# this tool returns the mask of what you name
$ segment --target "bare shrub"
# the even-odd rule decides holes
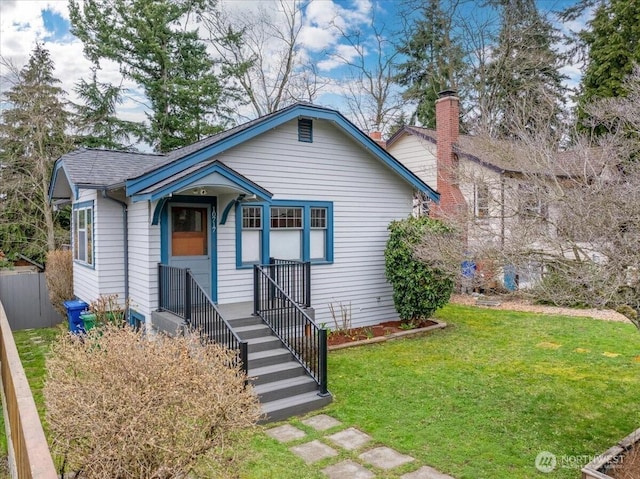
[[[63,304],[64,301],[74,298],[73,289],[73,264],[71,251],[58,250],[54,250],[47,253],[45,275],[50,299],[54,308],[58,312],[64,317],[66,317],[66,310]]]
[[[202,345],[194,338],[183,337],[173,338],[159,336],[150,340],[128,327],[123,328],[108,324],[103,327],[90,330],[86,336],[61,335],[54,344],[47,362],[48,377],[44,389],[48,424],[53,437],[53,451],[62,458],[61,470],[75,471],[80,478],[161,478],[186,477],[201,456],[213,450],[209,458],[222,453],[221,448],[234,432],[252,426],[260,415],[258,400],[250,387],[245,387],[245,377],[235,363],[235,353],[213,344]]]

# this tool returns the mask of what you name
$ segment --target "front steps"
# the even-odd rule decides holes
[[[322,397],[318,395],[318,385],[306,372],[302,366],[294,359],[278,338],[273,335],[269,327],[264,324],[260,318],[247,315],[234,319],[227,319],[231,326],[241,339],[248,341],[248,375],[256,393],[260,399],[265,417],[260,421],[263,423],[276,421],[303,414],[325,406],[331,402],[332,396]]]

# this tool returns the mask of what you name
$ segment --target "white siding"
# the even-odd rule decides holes
[[[92,268],[78,263],[74,263],[74,294],[89,304],[101,295],[119,294],[120,301],[124,301],[124,264],[123,215],[121,205],[113,201],[103,198],[96,190],[82,190],[77,202],[94,201],[93,220],[93,232],[94,264]]]
[[[128,215],[129,257],[129,292],[131,303],[131,308],[144,315],[148,322],[150,318],[150,313],[157,308],[157,265],[160,261],[160,227],[151,225],[151,217],[155,204],[150,207],[149,202],[137,202],[129,205]]]
[[[248,178],[274,193],[274,199],[315,200],[332,201],[334,206],[334,264],[312,266],[312,306],[316,309],[318,322],[334,327],[328,306],[332,302],[338,311],[338,303],[351,304],[353,316],[353,325],[366,325],[397,318],[392,299],[392,291],[384,276],[384,249],[388,235],[387,227],[391,220],[406,218],[411,213],[413,189],[407,183],[335,127],[326,122],[313,120],[313,143],[297,142],[297,122],[290,122],[221,155],[218,159]],[[220,303],[251,300],[252,296],[252,270],[236,270],[234,217],[230,214],[226,225],[218,227],[218,295]],[[226,202],[220,201],[221,209]]]
[[[95,268],[74,261],[73,268],[74,295],[85,302],[89,303],[99,296],[99,290],[98,271],[97,266]],[[78,199],[73,203],[80,203],[90,201],[94,201],[94,205],[97,210],[96,199],[98,193],[94,190],[81,190]],[[98,252],[95,246],[95,228],[94,231],[94,252]],[[94,208],[94,226],[97,212]],[[72,242],[76,241],[71,231]],[[97,265],[97,259],[98,258],[94,258],[94,265]],[[75,251],[76,246],[74,243],[73,247]]]
[[[436,145],[427,140],[414,135],[405,134],[398,139],[387,148],[389,152],[416,175],[435,190],[437,183],[437,172]]]

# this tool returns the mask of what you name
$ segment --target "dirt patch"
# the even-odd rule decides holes
[[[423,320],[418,322],[413,323],[412,327],[403,326],[402,321],[387,321],[374,326],[361,327],[357,328],[353,328],[347,331],[332,331],[329,335],[327,341],[329,346],[334,346],[353,342],[387,336],[397,332],[406,331],[413,329],[423,328],[437,324],[436,322],[428,320]]]
[[[489,297],[483,296],[481,298],[485,299],[490,299],[500,304],[493,306],[485,306],[476,304],[477,296],[456,294],[449,299],[451,303],[496,309],[559,315],[582,317],[588,317],[601,320],[625,322],[630,322],[626,317],[615,311],[607,309],[582,309],[539,305],[525,299],[508,296],[493,296]]]

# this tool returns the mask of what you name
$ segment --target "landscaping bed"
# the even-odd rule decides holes
[[[428,331],[441,324],[436,321],[430,320],[422,320],[411,323],[399,321],[388,321],[372,326],[361,327],[344,330],[330,331],[327,342],[330,349],[338,349],[342,346],[353,345],[353,343],[366,344],[366,342],[379,342],[381,340],[403,336],[417,334]]]

